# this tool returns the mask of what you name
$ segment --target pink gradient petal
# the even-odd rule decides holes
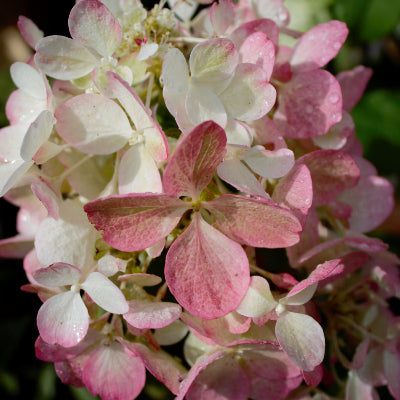
[[[299,222],[290,211],[277,205],[271,201],[263,200],[258,200],[236,195],[223,195],[218,198],[206,203],[205,208],[210,211],[220,229],[231,238],[241,243],[256,247],[276,248],[289,246],[293,245],[299,241],[299,236],[302,229]]]
[[[274,21],[270,19],[262,18],[260,19],[256,19],[245,23],[239,26],[230,36],[231,40],[235,43],[236,48],[240,48],[245,40],[252,34],[259,31],[264,32],[271,41],[276,45],[278,41],[279,33],[279,28]]]
[[[295,164],[288,174],[281,179],[276,186],[273,193],[272,198],[278,205],[289,208],[298,219],[303,227],[305,226],[307,216],[313,200],[313,186],[310,172],[307,166],[303,164]]]
[[[97,0],[82,0],[73,7],[69,16],[68,22],[69,28],[72,38],[89,47],[95,50],[104,57],[108,57],[112,55],[119,45],[121,41],[122,35],[121,26],[104,4]]]
[[[139,357],[130,356],[126,354],[121,344],[117,342],[110,343],[112,344],[105,343],[94,350],[90,355],[84,365],[82,379],[91,394],[95,396],[100,395],[103,400],[131,400],[137,397],[143,388],[145,383],[145,367],[142,361]]]
[[[47,181],[43,178],[38,176],[31,184],[31,189],[32,191],[45,207],[48,213],[53,219],[57,220],[59,217],[59,204],[61,201],[61,197],[55,190],[52,186],[50,182]]]
[[[131,325],[139,329],[155,329],[162,328],[169,325],[180,317],[182,311],[180,306],[178,304],[166,302],[154,302],[138,300],[129,300],[129,311],[123,314],[124,319]]]
[[[37,317],[37,324],[40,335],[45,342],[49,344],[58,344],[64,347],[73,347],[83,340],[87,332],[89,325],[89,317],[88,312],[79,294],[73,291],[68,291],[49,298],[40,308]]]
[[[277,111],[274,116],[274,120],[277,125],[283,132],[286,138],[295,139],[300,139],[324,135],[332,126],[340,121],[342,117],[342,97],[340,85],[334,77],[327,71],[318,69],[299,73],[289,82],[281,87],[280,94],[280,101]]]
[[[28,18],[24,16],[20,15],[18,19],[17,25],[20,32],[24,39],[29,45],[31,48],[35,49],[36,45],[39,40],[43,38],[44,34],[36,25],[33,21]]]
[[[178,197],[184,195],[197,199],[200,193],[210,181],[216,169],[221,162],[225,154],[226,138],[224,130],[214,122],[208,121],[199,125],[188,134],[183,137],[174,153],[171,157],[164,172],[163,181],[164,190],[169,196]]]
[[[241,246],[228,238],[205,222],[199,213],[194,213],[192,221],[188,228],[179,236],[169,249],[165,264],[165,274],[167,283],[172,293],[181,305],[194,315],[207,319],[217,318],[227,314],[235,309],[245,294],[250,281],[248,260]]]
[[[230,25],[234,23],[235,14],[234,5],[231,0],[221,0],[217,3],[213,3],[210,10],[210,17],[211,23],[214,29],[214,31],[218,36],[222,35],[226,32]]]
[[[305,164],[310,171],[312,180],[314,197],[313,198],[313,204],[317,206],[329,203],[345,190],[353,187],[357,184],[360,174],[360,170],[353,158],[348,154],[340,150],[318,150],[297,159],[296,164]]]
[[[322,67],[327,64],[330,60],[334,58],[339,51],[345,41],[348,34],[348,30],[346,24],[340,21],[333,20],[326,23],[320,24],[314,27],[304,34],[301,37],[294,48],[291,60],[292,70],[296,73]]]
[[[107,243],[120,250],[125,251],[134,251],[146,249],[158,242],[170,233],[176,225],[183,214],[188,208],[182,200],[174,199],[162,194],[134,194],[95,200],[86,204],[84,208],[88,215],[89,221],[93,223],[98,230],[103,230],[103,236]]]
[[[5,239],[0,240],[0,257],[2,258],[15,259],[19,259],[24,257],[33,247],[33,237],[21,235],[17,235],[12,237]]]

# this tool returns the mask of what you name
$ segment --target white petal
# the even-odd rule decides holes
[[[171,324],[163,328],[157,329],[154,333],[154,337],[159,345],[163,346],[170,345],[177,343],[183,339],[187,334],[189,330],[188,326],[181,321],[177,320]]]
[[[131,147],[123,156],[120,163],[118,179],[119,183],[119,193],[121,194],[153,192],[151,193],[162,193],[162,184],[159,171],[154,161],[142,144],[138,144]]]
[[[18,182],[29,169],[33,165],[33,161],[31,162],[26,162],[22,160],[18,160],[10,163],[0,163],[0,198],[4,195],[14,186],[18,183]]]
[[[177,93],[184,94],[188,89],[189,73],[187,64],[184,56],[181,51],[175,48],[169,50],[164,59],[162,70],[162,74],[161,79],[164,86],[169,92],[173,93]]]
[[[24,91],[31,96],[37,99],[43,100],[47,100],[47,93],[43,78],[39,72],[33,67],[25,63],[21,62],[16,62],[11,66],[10,71],[12,79],[18,88]]]
[[[118,287],[102,274],[98,272],[92,272],[81,286],[89,295],[93,301],[105,310],[117,314],[123,314],[127,312],[129,308],[124,296]]]
[[[314,284],[307,286],[303,289],[291,296],[282,298],[279,302],[280,304],[289,305],[302,305],[308,302],[313,296],[317,288],[319,282],[315,282]]]
[[[61,286],[72,285],[78,282],[81,276],[81,271],[77,268],[72,265],[64,263],[56,263],[46,268],[42,268],[36,271],[33,275],[35,280],[41,285],[49,287],[54,287]]]

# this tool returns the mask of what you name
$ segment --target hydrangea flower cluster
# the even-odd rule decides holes
[[[25,63],[13,63],[10,74],[17,88],[10,96],[5,110],[11,125],[0,130],[0,195],[19,207],[17,236],[0,241],[0,256],[22,258],[29,283],[23,289],[37,294],[43,302],[37,317],[39,336],[35,345],[37,358],[54,363],[58,377],[66,384],[84,387],[104,400],[133,400],[145,386],[146,369],[181,400],[277,400],[378,399],[376,387],[386,385],[394,398],[400,400],[400,320],[389,310],[388,299],[400,296],[399,260],[380,239],[365,236],[390,215],[393,205],[393,188],[363,156],[350,112],[362,95],[372,71],[362,65],[334,76],[323,67],[338,54],[349,31],[341,21],[325,22],[303,33],[288,29],[289,13],[280,0],[202,1],[204,7],[193,19],[198,3],[181,1],[161,2],[148,12],[138,0],[79,0],[72,9],[68,20],[71,37],[45,36],[31,20],[21,16],[17,26],[35,54]],[[183,341],[183,357],[170,352],[168,346]],[[284,35],[296,39],[293,48],[281,44]]]

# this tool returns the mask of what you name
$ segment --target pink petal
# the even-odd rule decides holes
[[[165,302],[155,302],[140,300],[129,300],[129,311],[123,315],[124,319],[131,325],[139,329],[155,329],[164,327],[170,324],[179,318],[182,312],[181,308],[178,304]]]
[[[123,347],[117,342],[110,343],[105,343],[94,350],[84,364],[83,375],[83,381],[91,394],[95,396],[100,395],[103,400],[131,400],[137,397],[143,388],[145,383],[145,367],[142,361],[139,357],[130,356],[124,352]]]
[[[82,0],[73,7],[69,16],[68,23],[72,38],[89,47],[95,50],[104,57],[110,57],[118,47],[121,41],[122,35],[121,27],[117,20],[115,19],[105,5],[96,0]]]
[[[28,237],[21,235],[16,235],[16,236],[5,239],[0,240],[0,257],[2,258],[15,259],[19,259],[24,257],[33,247],[33,237]]]
[[[222,317],[235,309],[245,294],[249,284],[249,270],[247,257],[240,245],[232,241],[205,222],[201,216],[196,212],[190,225],[176,240],[169,249],[166,259],[165,268],[165,275],[168,286],[175,297],[181,305],[194,315],[207,319]]]
[[[123,314],[127,312],[129,308],[128,304],[123,294],[119,288],[106,277],[102,274],[98,272],[93,272],[88,275],[85,281],[81,284],[81,288],[85,290],[94,302],[105,310],[115,314]]]
[[[80,374],[77,374],[75,369],[71,365],[71,361],[67,360],[62,361],[58,361],[54,363],[55,372],[60,379],[63,384],[67,385],[71,385],[77,387],[83,387],[85,386],[81,379]],[[75,359],[72,361],[74,362],[77,360]]]
[[[96,154],[110,154],[122,148],[130,138],[132,133],[132,129],[128,119],[122,108],[113,101],[105,97],[98,94],[83,94],[74,97],[61,105],[56,109],[55,116],[57,120],[56,127],[57,131],[66,142],[76,149],[85,153]]]
[[[225,133],[222,128],[212,121],[208,121],[199,125],[188,134],[183,137],[174,153],[171,157],[164,172],[163,181],[164,190],[170,196],[179,197],[186,194],[196,200],[203,189],[210,181],[215,171],[225,155],[226,137]]]
[[[54,189],[49,182],[46,181],[41,177],[36,178],[31,184],[31,190],[35,195],[42,203],[45,207],[51,217],[56,220],[59,218],[59,204],[61,201],[61,197]]]
[[[277,44],[279,35],[279,29],[275,22],[270,19],[263,18],[259,19],[255,19],[249,22],[242,24],[229,36],[234,43],[236,48],[240,48],[245,40],[252,34],[259,31],[264,32],[271,41],[275,44]]]
[[[200,400],[204,399],[215,400],[245,400],[249,397],[250,387],[249,379],[237,360],[233,356],[227,355],[216,360],[207,366],[205,370],[201,371],[190,387],[186,395],[186,400]]]
[[[151,274],[139,273],[133,273],[135,274],[123,275],[119,276],[118,279],[120,281],[127,281],[143,287],[148,286],[153,286],[157,285],[162,282],[162,278],[156,275]]]
[[[297,75],[289,82],[282,86],[280,93],[280,101],[274,120],[277,125],[284,133],[285,137],[293,139],[300,139],[324,135],[332,126],[340,121],[342,117],[342,98],[340,85],[334,77],[327,71],[318,69],[309,71],[302,72]]]
[[[349,111],[353,108],[360,99],[370,79],[373,72],[371,68],[369,68],[362,66],[358,66],[350,71],[346,71],[342,72],[337,75],[337,79],[340,85],[342,90],[343,104],[343,110]]]
[[[40,308],[37,317],[37,324],[40,335],[45,342],[49,344],[58,344],[64,347],[71,347],[76,345],[83,340],[87,332],[89,325],[89,317],[87,309],[82,300],[79,293],[72,291],[68,291],[49,298]]]
[[[312,180],[314,197],[313,198],[313,204],[317,206],[329,203],[333,200],[346,189],[354,187],[357,183],[359,179],[360,170],[352,157],[348,154],[340,150],[318,150],[297,159],[296,164],[305,164],[310,171]]]
[[[215,32],[218,36],[224,34],[227,30],[230,25],[234,23],[235,14],[234,5],[231,0],[221,0],[217,3],[213,3],[210,10],[210,19]]]
[[[291,59],[292,70],[296,73],[322,67],[327,64],[330,60],[334,58],[342,46],[348,34],[348,30],[346,24],[342,22],[333,20],[316,26],[301,36],[294,49]]]
[[[103,230],[103,236],[107,243],[120,250],[125,251],[134,251],[146,249],[164,238],[169,234],[179,221],[182,215],[188,208],[183,201],[176,199],[172,199],[165,195],[147,194],[134,194],[95,200],[86,204],[84,208],[88,215],[89,220],[93,223],[98,230]]]
[[[362,381],[356,371],[349,371],[349,376],[347,380],[346,387],[346,395],[345,400],[359,400],[361,396],[362,400],[378,400],[381,398],[375,390],[372,383]]]
[[[24,39],[29,45],[31,48],[35,49],[37,43],[44,35],[42,31],[37,27],[35,23],[25,16],[19,15],[17,25],[20,32]]]
[[[39,41],[36,46],[35,63],[42,72],[56,79],[67,80],[76,79],[84,76],[91,72],[97,63],[97,58],[84,46],[75,40],[66,37],[53,35],[45,37]]]
[[[78,282],[81,276],[81,272],[79,269],[72,265],[64,263],[56,263],[46,268],[42,268],[36,271],[33,275],[34,279],[41,285],[50,287],[55,286],[61,286],[72,285]]]
[[[223,103],[228,115],[235,119],[243,121],[251,121],[256,120],[262,117],[271,110],[275,103],[276,99],[276,90],[272,85],[268,83],[266,74],[259,65],[242,63],[237,66],[232,80],[227,88],[220,94],[220,98]]]
[[[288,174],[281,179],[276,186],[273,193],[272,198],[278,205],[289,208],[298,219],[303,227],[305,226],[307,216],[313,200],[313,189],[311,175],[309,170],[305,164],[295,164]]]
[[[206,203],[205,207],[209,210],[216,220],[216,223],[223,232],[233,239],[241,243],[256,247],[277,248],[291,246],[299,241],[299,235],[302,229],[298,221],[291,212],[286,209],[280,207],[271,201],[253,199],[235,195],[223,195],[218,198]]]
[[[269,81],[271,77],[274,66],[275,56],[275,46],[273,42],[269,40],[267,36],[264,32],[258,31],[248,36],[242,44],[240,48],[239,53],[241,57],[241,62],[245,63],[249,63],[259,65],[263,69],[266,74],[266,80]]]
[[[275,332],[280,345],[296,365],[301,369],[307,371],[311,371],[323,361],[325,350],[325,340],[323,331],[320,325],[311,317],[307,315],[291,312],[285,312],[279,316],[276,325]]]
[[[177,395],[179,391],[179,386],[182,381],[183,377],[188,371],[175,359],[163,350],[158,350],[152,349],[140,343],[131,343],[123,342],[124,345],[128,354],[136,355],[140,356],[148,371],[160,381],[165,384],[167,388]]]
[[[400,351],[397,349],[391,350],[393,349],[386,349],[383,353],[383,362],[384,370],[386,377],[388,381],[388,387],[390,392],[395,399],[400,399],[400,382],[399,378],[400,374]]]
[[[157,162],[165,161],[168,156],[168,145],[166,137],[160,126],[151,116],[151,112],[146,109],[140,98],[128,84],[115,74],[109,71],[106,75],[107,75],[110,94],[110,97],[118,99],[118,100],[133,122],[137,131],[143,134],[145,141],[144,143],[147,150],[153,159]]]

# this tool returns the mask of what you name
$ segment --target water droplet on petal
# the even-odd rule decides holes
[[[329,97],[329,101],[333,104],[337,104],[340,98],[338,94],[335,93],[333,94]]]
[[[341,44],[340,42],[336,42],[333,44],[333,48],[336,50],[339,50],[341,48]]]

